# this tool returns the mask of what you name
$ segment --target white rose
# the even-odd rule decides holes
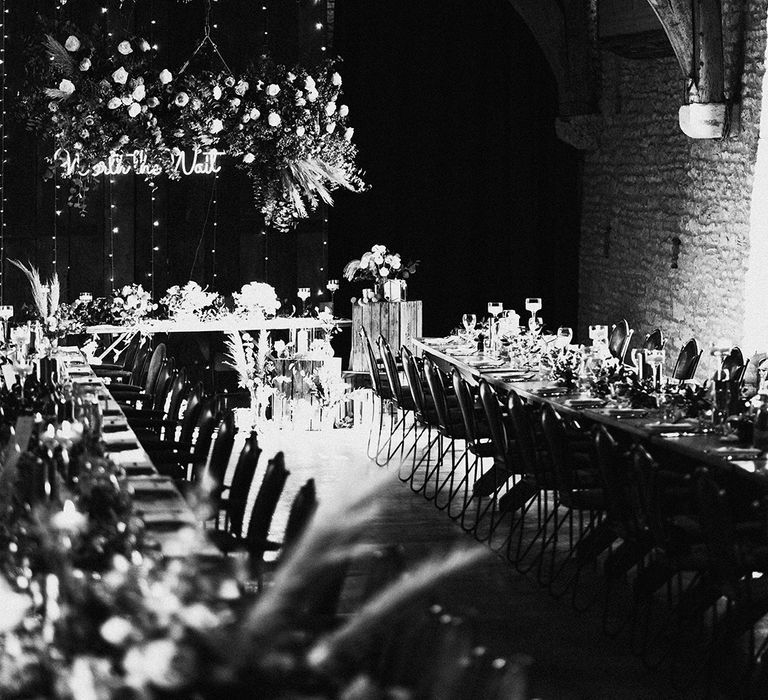
[[[306,131],[304,126],[298,126],[296,129],[296,134],[300,137],[305,135],[305,131]]]
[[[72,94],[75,90],[75,86],[70,80],[66,79],[62,79],[59,85],[59,90],[64,93],[68,96]]]
[[[117,616],[113,616],[104,622],[100,629],[101,636],[110,644],[117,646],[122,645],[131,633],[133,629],[132,624],[127,619]]]
[[[249,115],[252,120],[254,120],[258,119],[260,115],[260,111],[256,108],[255,107],[250,110]]]
[[[90,68],[92,64],[91,65],[91,61],[88,57],[84,57],[86,58],[83,58],[79,65],[79,70],[82,72],[88,71]]]
[[[379,271],[380,276],[384,277],[388,277],[389,275],[389,269],[386,267],[381,267]]]
[[[132,97],[124,94],[121,98],[122,105],[129,106],[133,103],[133,101]]]
[[[315,81],[314,80],[311,76],[306,76],[304,84],[305,90],[310,91],[315,91],[316,85]]]
[[[141,51],[144,52],[150,51],[151,47],[149,43],[146,39],[140,39],[138,44]]]
[[[335,102],[332,101],[327,104],[325,108],[325,112],[327,116],[332,116],[336,111],[337,106]]]
[[[373,261],[378,265],[382,265],[384,261],[383,254],[376,252],[373,257]]]
[[[218,100],[221,98],[222,94],[222,90],[220,86],[219,85],[215,85],[213,89],[213,95],[214,99]]]
[[[351,141],[353,137],[354,133],[354,128],[350,127],[345,130],[344,137],[347,141]]]
[[[218,119],[213,119],[211,123],[210,129],[210,133],[214,134],[218,133],[222,131],[224,127],[222,120]]]
[[[349,107],[344,104],[339,107],[339,116],[342,117],[346,117],[349,113]]]
[[[307,98],[309,102],[315,102],[319,96],[319,93],[315,90],[311,90],[307,92]]]
[[[141,101],[145,98],[146,94],[146,87],[142,84],[137,85],[132,94],[133,99],[137,102]]]
[[[401,261],[398,255],[395,255],[392,260],[391,265],[392,269],[396,270],[400,269],[401,265]]]
[[[235,88],[236,95],[243,96],[249,87],[249,83],[243,80],[239,80]]]
[[[168,69],[164,69],[159,73],[159,78],[160,82],[164,85],[170,83],[172,79],[172,73]]]
[[[239,98],[235,98],[230,101],[231,108],[236,109],[240,107],[241,101]]]
[[[255,158],[254,154],[250,153],[247,153],[243,158],[243,162],[247,164],[254,162]]]
[[[122,102],[119,97],[114,97],[109,100],[107,107],[111,110],[117,109],[117,108],[121,106]]]
[[[184,107],[189,101],[189,97],[186,92],[181,92],[177,94],[174,101],[176,105],[180,107]]]
[[[335,122],[331,122],[326,125],[326,133],[331,134],[335,131],[336,127],[336,123]]]
[[[154,97],[150,97],[147,101],[147,105],[152,108],[156,107],[160,104],[158,98]]]
[[[340,86],[342,83],[342,78],[338,72],[334,72],[332,75],[332,84],[335,86]]]
[[[127,81],[128,75],[127,71],[122,66],[112,73],[112,78],[115,83],[122,84],[124,85]]]
[[[135,118],[141,111],[141,106],[138,102],[133,102],[128,109],[128,113],[131,118]]]
[[[280,87],[275,84],[271,84],[267,86],[266,92],[268,96],[274,96],[278,95],[280,91]]]
[[[273,112],[268,115],[268,122],[269,126],[275,127],[279,126],[281,122],[281,118],[279,114]]]
[[[128,136],[129,135],[124,134],[119,138],[119,143],[122,145],[126,145],[130,140]],[[129,286],[128,289],[130,289]]]
[[[128,41],[123,41],[119,43],[117,48],[119,53],[123,55],[128,55],[132,53],[133,49]]]
[[[81,47],[81,43],[77,37],[71,34],[67,39],[65,43],[65,49],[71,52],[76,52]]]
[[[302,107],[306,105],[306,100],[303,98],[298,98],[296,102],[297,106],[298,106]]]

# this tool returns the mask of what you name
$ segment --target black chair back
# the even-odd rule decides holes
[[[730,380],[732,385],[738,388],[742,385],[746,372],[748,361],[745,362],[742,352],[738,346],[734,346],[724,358],[721,365],[721,369],[728,371]]]
[[[633,334],[626,319],[622,319],[614,325],[610,335],[608,345],[611,355],[623,363]]]
[[[562,419],[551,406],[546,405],[542,413],[542,427],[548,450],[552,463],[558,491],[561,501],[567,506],[571,506],[572,496],[577,488],[574,472],[569,467],[567,463],[567,435]]]
[[[481,443],[477,426],[475,411],[475,397],[473,389],[469,383],[458,370],[454,368],[451,375],[453,388],[457,398],[462,419],[467,442],[478,448]]]
[[[434,364],[430,358],[426,357],[423,365],[429,391],[435,410],[438,428],[442,434],[448,437],[453,437],[451,421],[449,420],[448,410],[442,374]]]
[[[214,503],[218,502],[224,487],[224,480],[234,444],[236,430],[234,412],[230,409],[224,415],[220,423],[209,454],[206,466],[206,482],[210,488],[210,498]]]
[[[502,414],[501,406],[496,392],[490,384],[482,378],[479,383],[479,393],[480,401],[484,411],[489,428],[490,437],[493,445],[496,458],[506,461],[509,450],[509,441]]]
[[[644,350],[662,350],[666,342],[662,332],[658,327],[654,331],[647,335],[643,343],[642,348]]]
[[[186,368],[182,368],[177,371],[170,388],[168,404],[166,415],[171,420],[176,420],[179,416],[182,401],[187,397],[190,389]]]
[[[279,452],[267,465],[264,477],[253,505],[246,540],[247,547],[252,557],[259,557],[265,550],[267,538],[276,507],[284,488],[289,472],[285,467],[283,453]]]
[[[198,481],[206,465],[208,456],[217,422],[216,418],[215,405],[213,399],[208,399],[203,402],[198,419],[196,429],[196,433],[191,458],[192,466],[191,481]]]
[[[693,380],[702,352],[698,347],[697,341],[692,338],[681,348],[672,373],[672,378],[682,381]]]
[[[288,552],[304,533],[318,507],[315,482],[313,478],[309,478],[297,493],[292,502],[284,534],[282,546],[282,557]]]
[[[142,386],[144,378],[146,377],[145,370],[148,366],[150,353],[149,352],[149,343],[143,343],[137,352],[134,365],[131,369],[131,373],[128,382],[130,385],[137,386]]]
[[[247,439],[241,452],[234,470],[227,500],[227,512],[229,523],[229,530],[239,538],[242,534],[244,516],[249,494],[261,453],[256,433],[252,433]]]
[[[377,341],[380,356],[383,362],[388,389],[387,393],[398,407],[402,408],[404,392],[400,380],[396,360],[388,343],[384,337],[380,335]]]
[[[144,391],[149,394],[153,392],[157,378],[166,360],[166,347],[164,343],[159,343],[151,355],[147,368],[147,372],[144,384]]]
[[[153,390],[153,396],[151,406],[151,410],[162,412],[164,408],[170,389],[175,377],[173,375],[168,363],[164,363],[157,376]]]
[[[416,417],[423,423],[428,424],[437,424],[437,418],[433,406],[430,411],[424,391],[424,386],[422,382],[422,376],[419,361],[412,353],[409,349],[403,346],[401,350],[401,354],[407,383],[415,408]]]
[[[194,432],[202,409],[203,395],[204,397],[202,383],[198,383],[192,390],[187,397],[187,402],[184,411],[180,428],[179,441],[184,444],[191,444],[194,436]]]
[[[366,353],[369,374],[374,393],[381,398],[390,398],[384,395],[384,388],[378,362],[371,342],[365,329],[361,327],[360,334]]]
[[[529,408],[515,391],[510,391],[507,402],[511,423],[514,429],[516,444],[523,462],[526,473],[535,474],[542,471],[537,452],[536,439]]]

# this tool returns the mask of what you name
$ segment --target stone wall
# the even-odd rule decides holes
[[[586,337],[586,325],[626,317],[640,338],[658,326],[668,337],[668,358],[673,362],[682,343],[694,336],[707,353],[712,344],[721,339],[742,343],[744,326],[745,274],[749,250],[750,204],[758,138],[766,42],[765,24],[767,0],[748,0],[744,20],[744,69],[741,85],[737,84],[738,53],[726,48],[727,88],[741,98],[741,128],[732,138],[716,141],[694,141],[679,131],[677,112],[684,99],[685,83],[675,58],[632,60],[606,53],[602,57],[602,88],[601,109],[604,121],[597,150],[585,155],[580,266],[580,336]],[[740,11],[736,3],[724,3],[724,26],[737,26]],[[672,268],[675,244],[679,240],[678,268]]]

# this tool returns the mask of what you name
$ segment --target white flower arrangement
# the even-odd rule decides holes
[[[234,301],[237,312],[244,315],[257,314],[261,313],[265,316],[274,316],[280,306],[280,302],[275,291],[274,287],[266,283],[256,282],[252,282],[244,285],[239,293],[235,292],[233,296]]]
[[[116,321],[129,325],[136,324],[147,318],[150,313],[158,307],[152,300],[150,292],[146,291],[140,284],[130,284],[115,291],[112,301],[111,312]]]
[[[176,285],[169,288],[164,296],[160,301],[160,305],[166,308],[170,319],[194,316],[199,318],[202,310],[217,304],[221,297],[218,293],[205,291],[197,282],[191,281],[182,286]]]

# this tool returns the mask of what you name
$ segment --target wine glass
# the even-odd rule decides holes
[[[559,327],[557,331],[557,335],[555,343],[556,347],[564,350],[570,344],[573,337],[573,329],[569,327]]]
[[[311,290],[307,287],[303,287],[298,289],[297,295],[302,301],[304,314],[307,310],[307,300],[310,296]]]
[[[605,325],[589,325],[589,337],[593,344],[603,342],[607,343],[608,339],[608,327]]]
[[[11,305],[0,305],[0,319],[2,322],[2,339],[4,343],[7,339],[8,335],[8,322],[13,315],[14,307]]]
[[[651,367],[654,384],[657,389],[660,389],[662,381],[662,368],[665,358],[665,351],[661,349],[659,350],[645,350],[645,360]]]
[[[631,359],[634,364],[638,380],[643,380],[646,361],[645,350],[641,348],[636,348],[631,350]]]
[[[503,302],[489,302],[487,306],[488,312],[491,315],[495,317],[502,313],[503,309]]]
[[[465,332],[470,339],[472,334],[476,326],[477,319],[475,314],[463,314],[462,319],[462,323],[464,327]]]
[[[526,298],[525,302],[525,306],[526,310],[530,312],[534,317],[542,308],[542,298]]]
[[[79,295],[78,299],[81,303],[86,304],[92,301],[93,297],[92,293],[88,292],[84,292]]]

